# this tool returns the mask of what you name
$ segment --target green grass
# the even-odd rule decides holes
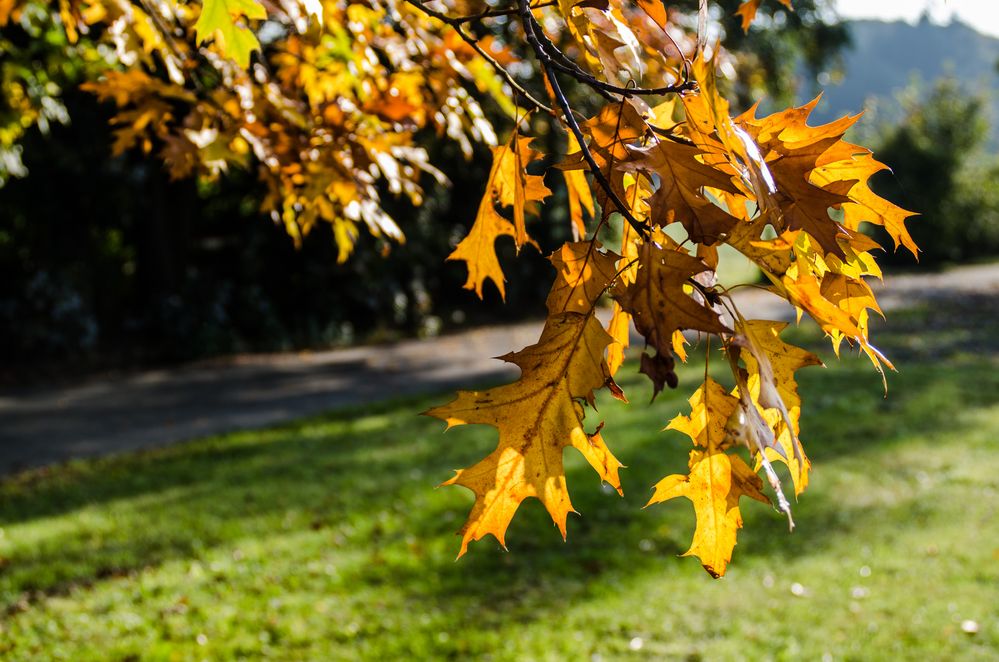
[[[684,467],[687,448],[679,435],[659,431],[697,384],[697,365],[681,373],[681,389],[648,406],[649,387],[635,376],[622,379],[634,404],[599,401],[606,439],[624,463],[625,499],[604,489],[576,452],[566,452],[570,488],[577,511],[564,544],[536,500],[525,503],[508,533],[509,553],[490,538],[472,545],[469,555],[455,563],[459,540],[453,535],[467,513],[472,496],[460,488],[433,489],[454,468],[473,463],[496,443],[493,429],[468,426],[442,434],[442,423],[414,414],[448,396],[375,405],[280,427],[207,439],[159,451],[23,474],[0,484],[0,660],[443,659],[732,659],[981,660],[999,658],[999,365],[991,320],[979,304],[970,322],[965,311],[922,309],[897,316],[880,338],[903,372],[890,378],[891,396],[883,400],[879,378],[862,359],[846,358],[837,364],[823,347],[830,368],[802,370],[804,441],[815,465],[810,488],[796,505],[796,532],[764,505],[743,500],[745,523],[727,577],[713,581],[685,551],[693,529],[693,510],[684,499],[642,510],[653,482]],[[798,341],[817,342],[808,328],[793,332]],[[978,623],[977,635],[961,631],[965,619]]]

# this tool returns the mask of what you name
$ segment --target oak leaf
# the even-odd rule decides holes
[[[612,315],[607,327],[608,332],[614,341],[608,348],[607,361],[610,373],[613,377],[624,361],[624,352],[630,344],[630,331],[632,319],[631,315],[623,309],[615,299],[612,306]],[[638,237],[636,231],[626,222],[622,227],[621,248],[622,255],[619,264],[620,273],[617,281],[624,286],[634,282],[637,269],[638,245]],[[640,187],[639,182],[634,181],[631,188],[632,194],[625,199],[630,200],[633,213],[637,212],[636,217],[641,218],[642,214],[636,204]]]
[[[464,287],[475,291],[479,299],[483,297],[484,280],[491,279],[505,301],[505,278],[496,253],[495,242],[501,235],[513,237],[518,248],[525,243],[534,243],[526,233],[525,214],[529,205],[541,200],[551,193],[544,185],[542,176],[527,174],[525,168],[539,154],[529,147],[531,140],[514,134],[508,144],[493,148],[493,161],[483,197],[471,230],[446,259],[466,261],[468,276]],[[496,202],[514,208],[514,223],[507,220],[496,209]]]
[[[495,240],[502,236],[514,237],[514,226],[496,211],[491,199],[485,196],[481,202],[474,224],[466,237],[457,245],[455,249],[446,259],[451,260],[463,260],[467,263],[468,275],[464,287],[475,291],[479,298],[483,298],[483,286],[486,279],[491,279],[505,301],[505,278],[496,253]]]
[[[749,28],[754,20],[758,11],[762,0],[745,0],[738,8],[735,13],[741,17],[741,27],[744,32],[748,32]],[[780,3],[789,9],[793,10],[791,0],[779,0]]]
[[[638,270],[633,283],[615,289],[615,298],[625,311],[632,315],[637,330],[660,354],[671,354],[673,347],[674,333],[679,330],[694,330],[710,333],[731,332],[722,322],[718,313],[702,301],[695,300],[689,283],[696,276],[710,269],[705,263],[682,250],[661,231],[653,240],[644,242],[638,249]]]
[[[737,192],[731,176],[697,159],[703,153],[696,147],[664,139],[646,148],[629,147],[631,158],[624,168],[629,171],[641,171],[657,176],[660,185],[649,201],[653,225],[664,226],[676,222],[681,223],[691,240],[697,243],[714,244],[723,239],[737,222],[736,218],[715,204],[704,195],[703,188],[708,187],[724,191]]]
[[[566,187],[570,219],[573,230],[573,235],[576,240],[582,239],[587,234],[584,213],[591,218],[595,215],[593,194],[587,181],[585,173],[579,170],[563,170],[562,172]],[[574,136],[569,134],[567,153],[579,153],[579,145]]]
[[[675,360],[672,354],[664,354],[657,351],[654,356],[645,353],[641,354],[639,372],[648,376],[653,385],[653,391],[652,400],[654,400],[666,385],[672,389],[677,388],[679,381],[675,369]]]
[[[799,428],[801,401],[795,377],[795,371],[808,366],[822,365],[821,360],[812,353],[784,342],[779,335],[787,327],[787,323],[762,320],[741,320],[737,328],[736,344],[740,349],[748,374],[748,397],[762,409],[774,412],[760,411],[773,431],[780,450],[769,448],[764,451],[768,460],[784,462],[788,465],[795,488],[795,494],[800,494],[807,485],[810,463],[804,453],[799,440]]]
[[[878,172],[890,169],[886,165],[876,160],[869,149],[843,142],[824,155],[811,175],[812,180],[821,185],[829,185],[835,182],[854,182],[846,194],[850,200],[842,205],[844,216],[843,224],[849,229],[857,230],[863,221],[883,226],[893,240],[895,248],[903,246],[917,257],[919,250],[905,225],[907,219],[916,215],[875,194],[869,186],[869,178]]]
[[[691,500],[695,507],[696,525],[691,547],[684,555],[697,556],[708,573],[715,577],[723,576],[735,545],[737,531],[743,524],[739,504],[740,497],[747,496],[767,504],[770,500],[761,491],[762,481],[740,457],[724,452],[732,444],[725,433],[725,425],[738,406],[738,400],[712,379],[708,379],[690,399],[691,412],[689,416],[679,415],[670,422],[666,429],[680,431],[690,437],[696,447],[689,455],[689,475],[669,475],[656,484],[654,493],[646,506],[683,496]]]
[[[811,172],[815,169],[820,158],[839,141],[842,134],[855,119],[814,128],[806,126],[805,120],[818,101],[818,97],[805,106],[760,119],[755,118],[752,109],[736,119],[758,144],[774,183],[772,205],[762,200],[760,206],[773,208],[773,215],[767,220],[780,232],[786,230],[804,230],[815,239],[825,252],[843,257],[844,253],[839,241],[839,237],[849,237],[849,231],[831,217],[829,210],[850,201],[847,195],[854,182],[828,181],[819,186],[810,181]]]
[[[592,314],[566,312],[549,317],[538,343],[500,358],[520,366],[523,375],[515,383],[484,391],[460,391],[453,403],[432,409],[427,414],[445,420],[449,428],[461,424],[489,424],[499,429],[499,443],[495,451],[474,466],[457,472],[445,485],[458,484],[475,493],[476,500],[465,526],[461,529],[462,541],[459,557],[465,553],[469,543],[491,534],[505,547],[505,532],[521,502],[530,496],[541,500],[564,538],[568,512],[574,512],[568,494],[562,456],[565,448],[571,446],[580,451],[604,481],[621,491],[618,469],[622,466],[606,447],[599,432],[588,436],[584,430],[581,400],[591,400],[593,391],[603,386],[610,378],[602,356],[611,339]]]
[[[514,134],[509,144],[494,149],[494,159],[497,163],[494,181],[496,195],[501,205],[513,207],[514,225],[515,230],[514,237],[518,250],[531,240],[526,231],[526,214],[530,206],[545,199],[551,192],[543,183],[544,177],[540,175],[529,175],[526,168],[541,155],[529,146],[533,139]]]
[[[601,251],[599,242],[594,241],[567,243],[553,253],[550,259],[558,275],[546,301],[549,314],[555,314],[572,311],[586,314],[591,312],[600,296],[605,292],[618,273],[616,265],[620,257],[614,253]]]

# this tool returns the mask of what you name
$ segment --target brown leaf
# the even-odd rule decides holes
[[[549,257],[558,274],[546,302],[549,313],[554,314],[570,311],[584,313],[591,312],[600,296],[604,293],[617,274],[616,262],[620,259],[615,253],[601,251],[599,242],[566,243]]]
[[[702,261],[677,248],[663,233],[653,238],[664,243],[648,241],[639,246],[638,269],[635,282],[617,290],[615,297],[625,311],[633,316],[636,329],[659,354],[668,355],[672,352],[674,331],[689,329],[712,333],[731,332],[721,321],[717,312],[698,301],[684,289],[690,287],[689,282],[693,277],[709,269]]]
[[[675,361],[672,354],[662,354],[657,352],[653,357],[645,353],[641,354],[640,368],[639,372],[648,376],[652,382],[654,387],[652,399],[653,402],[666,384],[672,389],[678,388],[678,378],[675,371]]]
[[[692,241],[711,245],[717,243],[729,233],[738,220],[708,199],[703,192],[704,186],[734,193],[738,191],[727,174],[698,160],[698,156],[702,153],[698,148],[668,140],[662,140],[646,149],[631,148],[631,160],[624,166],[627,171],[640,171],[655,175],[659,180],[659,187],[649,200],[652,224],[665,226],[675,222],[681,223]]]

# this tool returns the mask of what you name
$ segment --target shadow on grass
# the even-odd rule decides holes
[[[600,403],[607,441],[626,465],[624,500],[600,488],[595,475],[574,452],[565,454],[574,506],[585,515],[569,520],[569,543],[564,545],[538,501],[526,501],[507,535],[513,554],[499,553],[491,537],[474,544],[468,557],[453,563],[459,540],[450,536],[466,515],[472,499],[463,489],[430,490],[449,476],[449,468],[470,465],[495,446],[495,431],[481,426],[459,428],[442,436],[440,421],[413,416],[429,401],[412,399],[333,414],[292,425],[210,439],[152,452],[26,474],[0,483],[0,527],[10,527],[0,564],[0,599],[8,608],[26,593],[52,594],[105,577],[127,573],[177,559],[200,559],[209,549],[306,530],[324,536],[331,547],[352,549],[367,558],[348,579],[365,585],[392,584],[411,600],[455,601],[456,608],[482,627],[515,614],[536,619],[554,589],[564,601],[588,596],[594,583],[614,583],[651,569],[677,570],[677,564],[664,562],[688,548],[694,513],[684,500],[641,511],[651,485],[667,473],[684,471],[688,449],[676,435],[657,432],[677,411],[686,410],[683,396],[673,392],[650,407],[638,404],[627,409],[610,401]],[[962,425],[953,411],[995,404],[999,390],[994,363],[969,356],[959,349],[936,354],[932,361],[905,365],[902,374],[891,378],[891,398],[884,401],[877,376],[859,358],[800,373],[806,407],[803,421],[804,441],[815,464],[867,453],[917,435],[926,438]],[[878,509],[848,510],[820,487],[803,496],[799,519],[808,525],[788,536],[784,519],[763,512],[750,515],[753,529],[736,551],[738,557],[805,555],[822,547],[829,537],[847,534],[855,521],[885,516]],[[647,401],[648,388],[634,376],[624,379],[634,403]],[[697,370],[690,367],[682,382],[696,384]]]
[[[525,501],[506,536],[512,553],[502,553],[491,537],[472,544],[469,555],[453,563],[450,557],[427,558],[418,568],[368,567],[357,579],[362,582],[389,582],[405,590],[416,605],[423,600],[471,596],[499,621],[510,617],[511,610],[534,619],[554,589],[567,602],[588,597],[596,584],[595,594],[605,594],[606,586],[649,571],[671,572],[680,569],[668,558],[683,553],[689,545],[694,523],[692,506],[683,498],[642,511],[651,486],[666,474],[685,471],[687,448],[675,434],[650,432],[658,427],[647,415],[608,424],[608,443],[617,448],[616,440],[632,439],[617,455],[627,466],[624,500],[594,488],[595,476],[586,466],[567,472],[574,505],[584,516],[569,519],[569,541],[564,546],[539,502]],[[896,380],[890,404],[885,404],[879,381],[864,361],[851,360],[848,367],[816,372],[802,381],[806,401],[823,400],[823,404],[803,421],[812,460],[820,467],[844,456],[856,461],[918,436],[929,440],[943,432],[960,435],[966,424],[955,418],[955,410],[995,404],[998,381],[993,367],[967,360],[937,367],[917,366]],[[836,538],[850,535],[852,530],[871,530],[871,522],[906,521],[916,512],[915,499],[897,501],[889,506],[849,506],[819,484],[805,493],[796,508],[799,528],[789,535],[785,518],[746,499],[741,502],[748,529],[741,536],[736,558],[764,557],[779,560],[820,553]],[[413,528],[432,527],[449,513],[445,510],[429,510],[414,514]],[[468,623],[482,627],[483,613],[468,613]],[[435,586],[418,580],[426,573],[437,578]],[[874,381],[872,389],[857,389],[858,381]]]

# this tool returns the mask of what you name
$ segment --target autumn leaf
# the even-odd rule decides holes
[[[659,181],[659,187],[649,200],[652,223],[662,227],[678,221],[683,226],[691,240],[697,243],[715,244],[730,232],[737,219],[710,201],[703,193],[704,186],[724,191],[737,192],[730,176],[698,160],[701,151],[694,147],[664,139],[647,148],[630,148],[631,158],[624,168],[628,171],[642,171],[656,176]]]
[[[691,412],[689,416],[679,415],[670,422],[666,429],[680,431],[690,437],[696,447],[689,455],[689,475],[670,475],[660,481],[646,507],[681,496],[689,499],[695,507],[696,527],[691,547],[684,555],[697,556],[708,573],[715,577],[723,576],[735,545],[737,532],[743,523],[739,506],[739,497],[746,496],[768,504],[770,500],[761,492],[762,482],[740,457],[724,452],[732,443],[726,439],[725,425],[736,409],[738,401],[719,384],[710,378],[690,399]]]
[[[643,353],[640,358],[640,365],[639,372],[646,375],[653,384],[652,398],[653,402],[666,385],[672,389],[677,388],[679,380],[675,371],[676,363],[672,353],[665,354],[657,351],[654,355]]]
[[[737,326],[736,347],[742,349],[741,355],[748,372],[748,395],[753,403],[759,407],[767,425],[774,431],[775,440],[780,449],[768,448],[764,450],[767,460],[782,462],[788,465],[795,488],[795,494],[800,494],[807,485],[810,464],[798,440],[801,402],[795,377],[795,371],[808,366],[822,365],[820,359],[810,352],[784,342],[779,336],[788,323],[760,320],[741,320]]]
[[[641,10],[647,14],[661,29],[665,30],[669,21],[665,5],[661,0],[636,0],[637,3]]]
[[[656,485],[654,495],[646,506],[682,496],[688,498],[695,506],[696,526],[691,546],[683,556],[697,556],[707,572],[716,578],[723,576],[731,559],[737,532],[744,525],[738,503],[741,496],[747,496],[767,504],[770,500],[761,492],[762,482],[741,457],[720,452],[692,450],[690,454],[688,475],[670,475]]]
[[[819,100],[758,117],[756,107],[733,118],[720,73],[745,70],[722,41],[707,51],[704,40],[722,26],[693,25],[694,14],[656,0],[563,0],[526,7],[522,16],[478,1],[438,4],[413,0],[396,3],[228,0],[158,4],[153,15],[128,2],[59,0],[49,10],[73,48],[108,47],[117,54],[118,67],[82,87],[114,105],[114,153],[132,150],[159,156],[172,176],[214,181],[235,168],[260,180],[261,207],[299,248],[312,230],[325,223],[337,245],[337,261],[347,261],[365,229],[383,249],[405,238],[388,210],[425,205],[427,182],[448,183],[430,161],[434,151],[476,158],[478,146],[492,147],[492,165],[472,226],[447,258],[467,265],[465,287],[481,297],[489,280],[505,300],[505,279],[496,241],[509,236],[517,252],[533,240],[527,223],[552,201],[530,131],[549,146],[566,137],[567,155],[560,164],[567,200],[566,226],[536,233],[539,239],[572,236],[571,242],[546,246],[556,273],[539,342],[501,358],[521,368],[518,381],[483,391],[461,391],[453,402],[428,412],[452,425],[489,424],[498,429],[497,449],[450,480],[475,494],[460,550],[490,533],[503,544],[508,526],[524,498],[539,498],[564,536],[570,501],[562,460],[565,447],[578,449],[601,478],[620,492],[619,464],[604,442],[602,422],[584,427],[584,413],[601,387],[624,399],[612,376],[623,366],[632,324],[647,343],[638,368],[653,382],[653,395],[678,384],[676,358],[687,360],[685,332],[705,336],[705,363],[721,345],[735,386],[729,391],[710,378],[690,399],[691,414],[674,418],[668,427],[690,437],[689,473],[660,480],[650,504],[684,495],[692,501],[698,521],[690,550],[715,577],[725,573],[742,520],[738,502],[743,495],[766,502],[758,470],[774,490],[776,508],[791,515],[773,464],[787,463],[798,495],[808,484],[810,463],[800,443],[801,400],[796,373],[819,359],[779,338],[786,323],[743,319],[727,288],[716,285],[721,245],[726,243],[760,267],[771,293],[816,321],[838,355],[844,342],[863,351],[880,371],[892,365],[870,341],[870,316],[882,312],[867,278],[881,277],[875,241],[860,231],[863,223],[883,226],[896,246],[919,252],[905,225],[912,214],[875,194],[870,178],[886,168],[870,151],[843,139],[859,114],[812,127],[807,123]],[[11,109],[24,114],[11,139],[0,129],[0,141],[8,146],[47,116],[16,78],[9,81]],[[764,6],[762,0],[746,0],[737,7],[745,31]],[[18,2],[0,0],[0,23],[24,21]],[[605,292],[614,300],[606,331],[593,312]],[[497,117],[517,122],[499,147]],[[251,28],[267,19],[267,52]],[[711,20],[710,3],[700,2],[697,22]],[[535,100],[533,90],[546,90],[549,102]],[[385,205],[386,193],[402,201]],[[444,140],[448,149],[426,149]]]
[[[468,275],[464,287],[475,291],[479,299],[483,298],[483,287],[485,280],[490,279],[499,291],[501,298],[505,299],[505,278],[496,253],[495,242],[501,236],[513,237],[515,232],[513,225],[496,211],[491,199],[484,197],[480,203],[479,210],[471,230],[446,259],[451,260],[463,260],[467,263]]]
[[[260,49],[260,44],[253,32],[245,26],[238,23],[241,19],[267,19],[267,13],[263,6],[254,0],[203,0],[202,11],[195,26],[196,38],[199,44],[215,37],[220,50],[243,68],[249,66],[250,52]]]
[[[595,242],[566,243],[552,255],[550,259],[558,275],[546,301],[549,314],[556,314],[569,311],[584,313],[591,312],[600,296],[604,293],[617,274],[617,261],[621,258],[613,253],[601,251],[599,243]]]
[[[531,241],[526,230],[526,215],[529,206],[544,199],[552,193],[543,183],[544,176],[527,174],[527,167],[541,155],[530,147],[531,139],[515,133],[508,145],[496,148],[494,152],[494,160],[497,164],[493,181],[493,185],[500,204],[513,208],[514,222],[514,238],[518,250],[525,244]]]
[[[648,126],[635,109],[628,103],[613,103],[604,106],[598,114],[583,124],[582,129],[590,138],[588,148],[598,168],[609,182],[610,187],[620,200],[628,200],[634,216],[635,208],[646,203],[629,194],[625,182],[626,174],[619,167],[630,158],[629,146],[643,138],[648,131]],[[557,166],[566,173],[587,169],[588,165],[581,151],[570,150],[569,155]],[[598,201],[603,209],[604,217],[617,210],[602,187],[598,187],[595,192]],[[570,141],[570,148],[579,144],[574,141]],[[635,191],[644,188],[636,184]]]
[[[876,160],[868,149],[842,141],[824,154],[811,174],[811,180],[821,186],[830,186],[837,182],[853,182],[846,194],[850,201],[843,204],[844,224],[850,230],[857,231],[863,221],[883,226],[892,238],[895,248],[903,246],[917,257],[919,250],[904,223],[916,214],[906,210],[875,194],[870,188],[869,179],[878,172],[889,169],[886,165]]]
[[[491,280],[505,300],[505,278],[496,253],[495,242],[500,236],[512,236],[519,247],[531,241],[526,232],[524,216],[527,205],[544,199],[551,192],[543,183],[543,176],[527,175],[523,168],[537,157],[537,153],[529,148],[531,140],[514,134],[508,144],[493,148],[493,162],[482,199],[472,228],[446,260],[465,260],[468,270],[468,276],[464,287],[475,291],[479,298],[483,298],[483,286],[486,279]],[[511,223],[496,210],[495,202],[514,207],[515,222]]]
[[[499,429],[498,448],[474,466],[457,472],[445,485],[463,485],[476,495],[475,503],[463,529],[460,556],[466,552],[468,543],[491,533],[505,547],[505,532],[521,502],[530,496],[541,500],[564,538],[568,512],[574,512],[569,498],[563,466],[563,450],[570,446],[580,451],[604,481],[620,491],[619,463],[607,448],[599,434],[587,435],[583,427],[583,412],[579,400],[591,399],[593,391],[604,385],[609,377],[602,357],[610,338],[593,316],[573,311],[550,316],[537,344],[500,358],[520,366],[522,374],[518,382],[485,391],[461,391],[453,403],[432,409],[427,414],[445,420],[449,427],[465,424],[489,424]]]
[[[819,100],[815,99],[809,105],[758,120],[749,112],[736,119],[758,144],[774,182],[773,199],[773,214],[768,220],[779,232],[785,230],[804,230],[817,241],[824,251],[842,257],[844,252],[838,241],[840,237],[848,237],[850,233],[830,216],[829,209],[850,201],[846,194],[853,182],[844,187],[843,182],[827,181],[820,187],[810,181],[810,176],[822,156],[836,144],[851,122],[831,125],[814,128],[806,126],[805,119]]]
[[[584,123],[583,129],[591,138],[589,146],[599,167],[603,170],[615,163],[621,164],[629,158],[629,145],[634,145],[648,133],[648,126],[632,105],[625,103],[611,103],[604,106],[597,115]],[[570,151],[569,159],[575,158],[578,163],[582,163],[581,153]]]
[[[674,332],[687,329],[711,333],[730,332],[722,322],[718,313],[700,301],[695,300],[690,282],[695,276],[710,269],[702,261],[685,252],[660,232],[655,240],[644,242],[638,249],[638,270],[634,282],[615,291],[615,298],[626,312],[633,316],[636,328],[651,346],[664,355],[672,353]]]
[[[621,307],[620,303],[615,300],[612,306],[612,315],[607,327],[608,332],[614,341],[608,348],[607,359],[608,366],[611,376],[615,375],[625,359],[624,352],[630,344],[630,330],[633,317]],[[621,247],[622,256],[618,264],[620,271],[618,282],[624,287],[633,282],[637,271],[638,241],[635,231],[630,225],[624,224],[622,228]],[[639,184],[636,180],[633,184],[634,192],[627,200],[637,200]],[[638,209],[632,204],[633,211]]]
[[[17,6],[17,0],[0,0],[0,27],[5,27],[8,23]]]
[[[567,192],[567,201],[569,208],[569,214],[575,238],[578,240],[583,238],[587,234],[584,213],[591,218],[595,215],[593,195],[586,178],[585,173],[579,170],[562,170]],[[579,152],[579,146],[574,136],[568,136],[568,153],[575,153]]]

